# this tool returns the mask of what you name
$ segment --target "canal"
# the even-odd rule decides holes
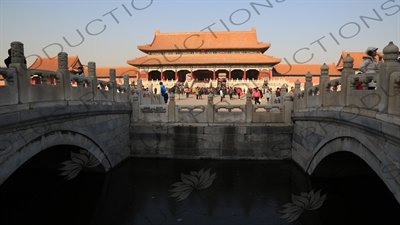
[[[0,224],[137,224],[141,225],[182,224],[333,224],[400,224],[400,205],[377,175],[357,175],[356,171],[338,176],[330,174],[326,176],[310,177],[304,174],[296,164],[291,161],[249,161],[154,159],[128,159],[106,174],[101,166],[95,164],[90,168],[79,169],[70,166],[69,180],[60,168],[66,167],[64,163],[70,156],[71,147],[61,146],[58,154],[52,154],[56,148],[46,150],[29,160],[0,186]],[[357,168],[367,170],[368,166]],[[73,149],[77,154],[80,150]]]

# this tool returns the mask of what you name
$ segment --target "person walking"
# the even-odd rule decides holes
[[[259,99],[261,96],[260,90],[258,88],[257,86],[253,91],[252,89],[252,97],[254,98],[255,102],[256,105],[257,103],[260,104],[261,102],[260,103]]]
[[[158,83],[160,84],[160,89],[162,97],[163,95],[164,101],[166,104],[168,101],[168,96],[166,88],[163,84],[163,82]]]
[[[222,89],[220,89],[220,97],[221,97],[220,101],[222,102],[224,97],[224,93]]]
[[[265,95],[266,97],[266,102],[269,103],[271,96],[271,91],[269,90],[267,90]]]

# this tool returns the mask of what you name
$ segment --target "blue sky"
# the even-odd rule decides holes
[[[138,45],[152,43],[156,28],[163,32],[179,32],[200,31],[208,27],[215,31],[227,31],[226,27],[222,24],[221,19],[231,31],[246,30],[256,27],[259,41],[272,43],[270,49],[265,53],[282,59],[283,64],[286,58],[289,63],[337,63],[342,51],[363,51],[369,46],[376,46],[381,50],[391,41],[400,46],[400,0],[373,1],[369,0],[356,1],[320,0],[316,1],[288,0],[235,1],[231,0],[207,1],[183,0],[168,1],[156,0],[96,1],[70,1],[64,0],[40,1],[0,0],[0,66],[5,66],[3,61],[7,56],[7,51],[12,41],[23,41],[29,67],[36,55],[52,57],[62,50],[71,55],[78,55],[84,65],[91,61],[95,61],[97,66],[127,65],[125,61],[145,55],[137,49]],[[83,42],[77,30],[84,36]],[[363,19],[363,16],[376,19]]]

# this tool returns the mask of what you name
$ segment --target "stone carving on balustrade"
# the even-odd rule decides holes
[[[95,62],[89,62],[88,65],[88,76],[91,77],[96,77],[96,66]]]
[[[309,96],[317,96],[319,93],[319,87],[317,86],[312,86],[314,87],[310,87],[308,90],[308,92],[307,92]]]
[[[206,107],[204,106],[177,106],[177,109],[178,113],[192,113],[196,112],[197,113],[201,113],[205,111]]]
[[[117,87],[117,92],[120,93],[127,93],[128,92],[128,88],[124,85],[117,85],[116,89]]]
[[[383,49],[383,54],[384,52],[383,58],[385,63],[393,62],[397,62],[397,58],[399,57],[399,47],[395,45],[394,44],[391,40],[388,45]]]
[[[9,68],[0,68],[0,75],[4,76],[3,77],[5,82],[5,86],[13,86],[16,78],[16,74],[17,72],[15,68],[11,67]]]
[[[54,79],[56,82],[57,83],[51,85],[59,85],[60,83],[60,75],[59,77],[58,73],[49,71],[43,71],[29,70],[28,73],[29,77],[33,76],[37,76],[40,81],[37,83],[34,84],[37,85],[45,85],[50,83],[46,82],[50,79]]]
[[[151,97],[152,96],[150,91],[142,91],[140,102],[141,102],[141,105],[151,105],[152,100]]]
[[[340,89],[339,87],[341,84],[341,80],[339,77],[338,79],[332,80],[326,83],[326,87],[325,90],[327,91],[331,91],[336,92]]]
[[[59,69],[63,69],[68,70],[68,54],[64,52],[60,52],[58,55],[58,67]]]
[[[129,86],[129,75],[125,74],[124,76],[123,74],[123,79],[124,83],[123,84],[127,86]]]
[[[278,104],[274,104],[276,105],[254,105],[253,111],[255,112],[259,112],[274,113],[281,113],[282,109],[282,107]],[[263,110],[260,110],[261,109]]]
[[[215,111],[216,113],[221,112],[237,112],[241,113],[245,112],[245,106],[226,105],[216,105],[215,107]]]
[[[112,88],[112,84],[109,82],[99,80],[98,83],[98,89],[102,91],[110,91]]]
[[[11,42],[11,63],[19,63],[24,64],[25,59],[24,52],[24,48],[23,43],[15,41],[17,42]]]
[[[144,113],[166,113],[166,108],[164,107],[156,107],[158,106],[151,107],[147,106],[145,107],[141,107],[141,112]]]
[[[110,82],[116,82],[116,70],[112,68],[109,70],[110,79],[109,77]]]
[[[91,79],[90,78],[77,75],[73,74],[70,74],[70,79],[71,83],[75,83],[77,84],[81,83],[83,85],[78,85],[75,87],[80,88],[90,88],[92,85]]]

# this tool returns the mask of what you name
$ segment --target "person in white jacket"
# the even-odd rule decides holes
[[[366,53],[367,55],[363,57],[363,61],[361,65],[359,66],[359,70],[363,73],[379,73],[379,67],[382,62],[382,56],[380,55],[378,55],[379,61],[376,60],[377,52],[378,48],[374,47],[368,47],[366,51]]]
[[[363,61],[361,65],[359,66],[359,70],[363,73],[379,73],[379,68],[382,62],[382,56],[377,54],[377,52],[378,48],[370,46],[370,47],[367,48],[366,53],[367,55],[363,57]],[[368,89],[371,90],[375,90],[376,86],[376,82],[373,80],[369,83],[368,84]],[[376,57],[378,55],[379,60],[377,62]]]

